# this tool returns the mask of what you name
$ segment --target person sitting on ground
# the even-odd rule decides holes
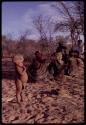
[[[69,70],[68,72],[69,68],[69,54],[67,52],[67,48],[65,48],[63,55],[64,67],[64,75],[69,75]]]
[[[24,59],[22,55],[18,54],[19,55],[14,56],[13,60],[15,67],[15,79],[16,91],[16,95],[17,101],[20,105],[21,100],[22,102],[23,100],[22,90],[25,89],[26,84],[28,80],[28,76],[26,70],[26,68],[23,63],[24,61]]]
[[[63,55],[61,47],[60,49],[59,47],[56,51],[56,59],[58,63],[58,64],[63,65],[64,61],[63,63]]]
[[[76,55],[74,50],[73,52],[72,48],[69,52],[69,66],[68,64],[69,68],[69,75],[73,76],[73,74],[74,76],[77,70],[77,60]]]
[[[63,54],[64,51],[62,50],[65,48],[60,42],[59,45],[56,50],[56,52],[54,52],[51,56],[51,62],[48,67],[49,72],[52,71],[53,73],[54,79],[56,80],[61,77],[63,77],[64,67]]]
[[[80,57],[78,51],[74,51],[74,57],[76,60],[78,68],[79,67],[80,67],[83,62],[82,58]]]
[[[64,64],[63,57],[62,48],[58,48],[56,51],[56,58],[57,64],[56,62],[58,69],[58,76],[59,78],[63,78],[64,72]],[[56,75],[56,77],[57,77],[57,76]]]
[[[48,65],[48,69],[49,73],[53,75],[55,77],[58,71],[56,63],[56,53],[53,53],[50,58],[50,64]]]
[[[74,47],[73,49],[75,52],[76,50],[79,55],[79,58],[82,53],[83,55],[83,44],[81,39],[80,39],[77,41],[77,43]]]
[[[70,49],[68,57],[68,66],[67,64],[68,71],[68,75],[70,75],[73,70],[73,65],[71,63],[71,58],[75,57],[74,56],[73,49]]]
[[[28,68],[31,75],[32,82],[36,82],[37,74],[37,70],[41,68],[39,67],[43,66],[41,65],[44,64],[46,60],[43,56],[39,51],[36,51],[35,53],[35,57],[32,62],[30,66],[29,67],[31,68]]]

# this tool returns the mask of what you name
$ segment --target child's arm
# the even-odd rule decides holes
[[[23,71],[26,71],[26,67],[24,65],[23,67]]]
[[[24,67],[16,66],[16,68],[19,74],[22,75],[24,71],[23,68]]]

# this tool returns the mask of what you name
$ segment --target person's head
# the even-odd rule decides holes
[[[22,55],[18,54],[19,55],[16,55],[13,57],[13,61],[16,65],[23,66],[24,59]]]
[[[59,48],[64,51],[66,50],[66,47],[64,43],[60,43],[59,41],[57,49],[58,48]]]
[[[14,64],[21,66],[22,67],[23,66],[23,62],[19,61],[18,61]]]
[[[35,54],[36,57],[38,57],[42,54],[38,51],[36,51]]]
[[[56,50],[56,53],[61,52],[62,52],[62,48],[60,47],[59,46]]]
[[[58,45],[58,47],[62,48],[63,47],[63,43],[59,42]]]
[[[35,55],[39,54],[39,51],[37,51],[36,50]]]
[[[78,45],[81,45],[82,41],[83,40],[78,40]]]

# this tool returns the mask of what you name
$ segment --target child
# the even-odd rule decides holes
[[[16,76],[14,77],[16,77],[15,81],[16,89],[16,95],[17,101],[20,105],[20,103],[22,100],[22,90],[25,89],[26,84],[28,80],[28,76],[26,72],[26,68],[23,63],[24,59],[22,55],[16,55],[13,59],[13,61],[15,65]]]

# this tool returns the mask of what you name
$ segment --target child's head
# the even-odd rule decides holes
[[[13,62],[18,65],[23,66],[23,63],[24,59],[22,55],[19,54],[15,56],[14,55]]]
[[[19,61],[15,62],[16,65],[23,66],[23,62]]]

